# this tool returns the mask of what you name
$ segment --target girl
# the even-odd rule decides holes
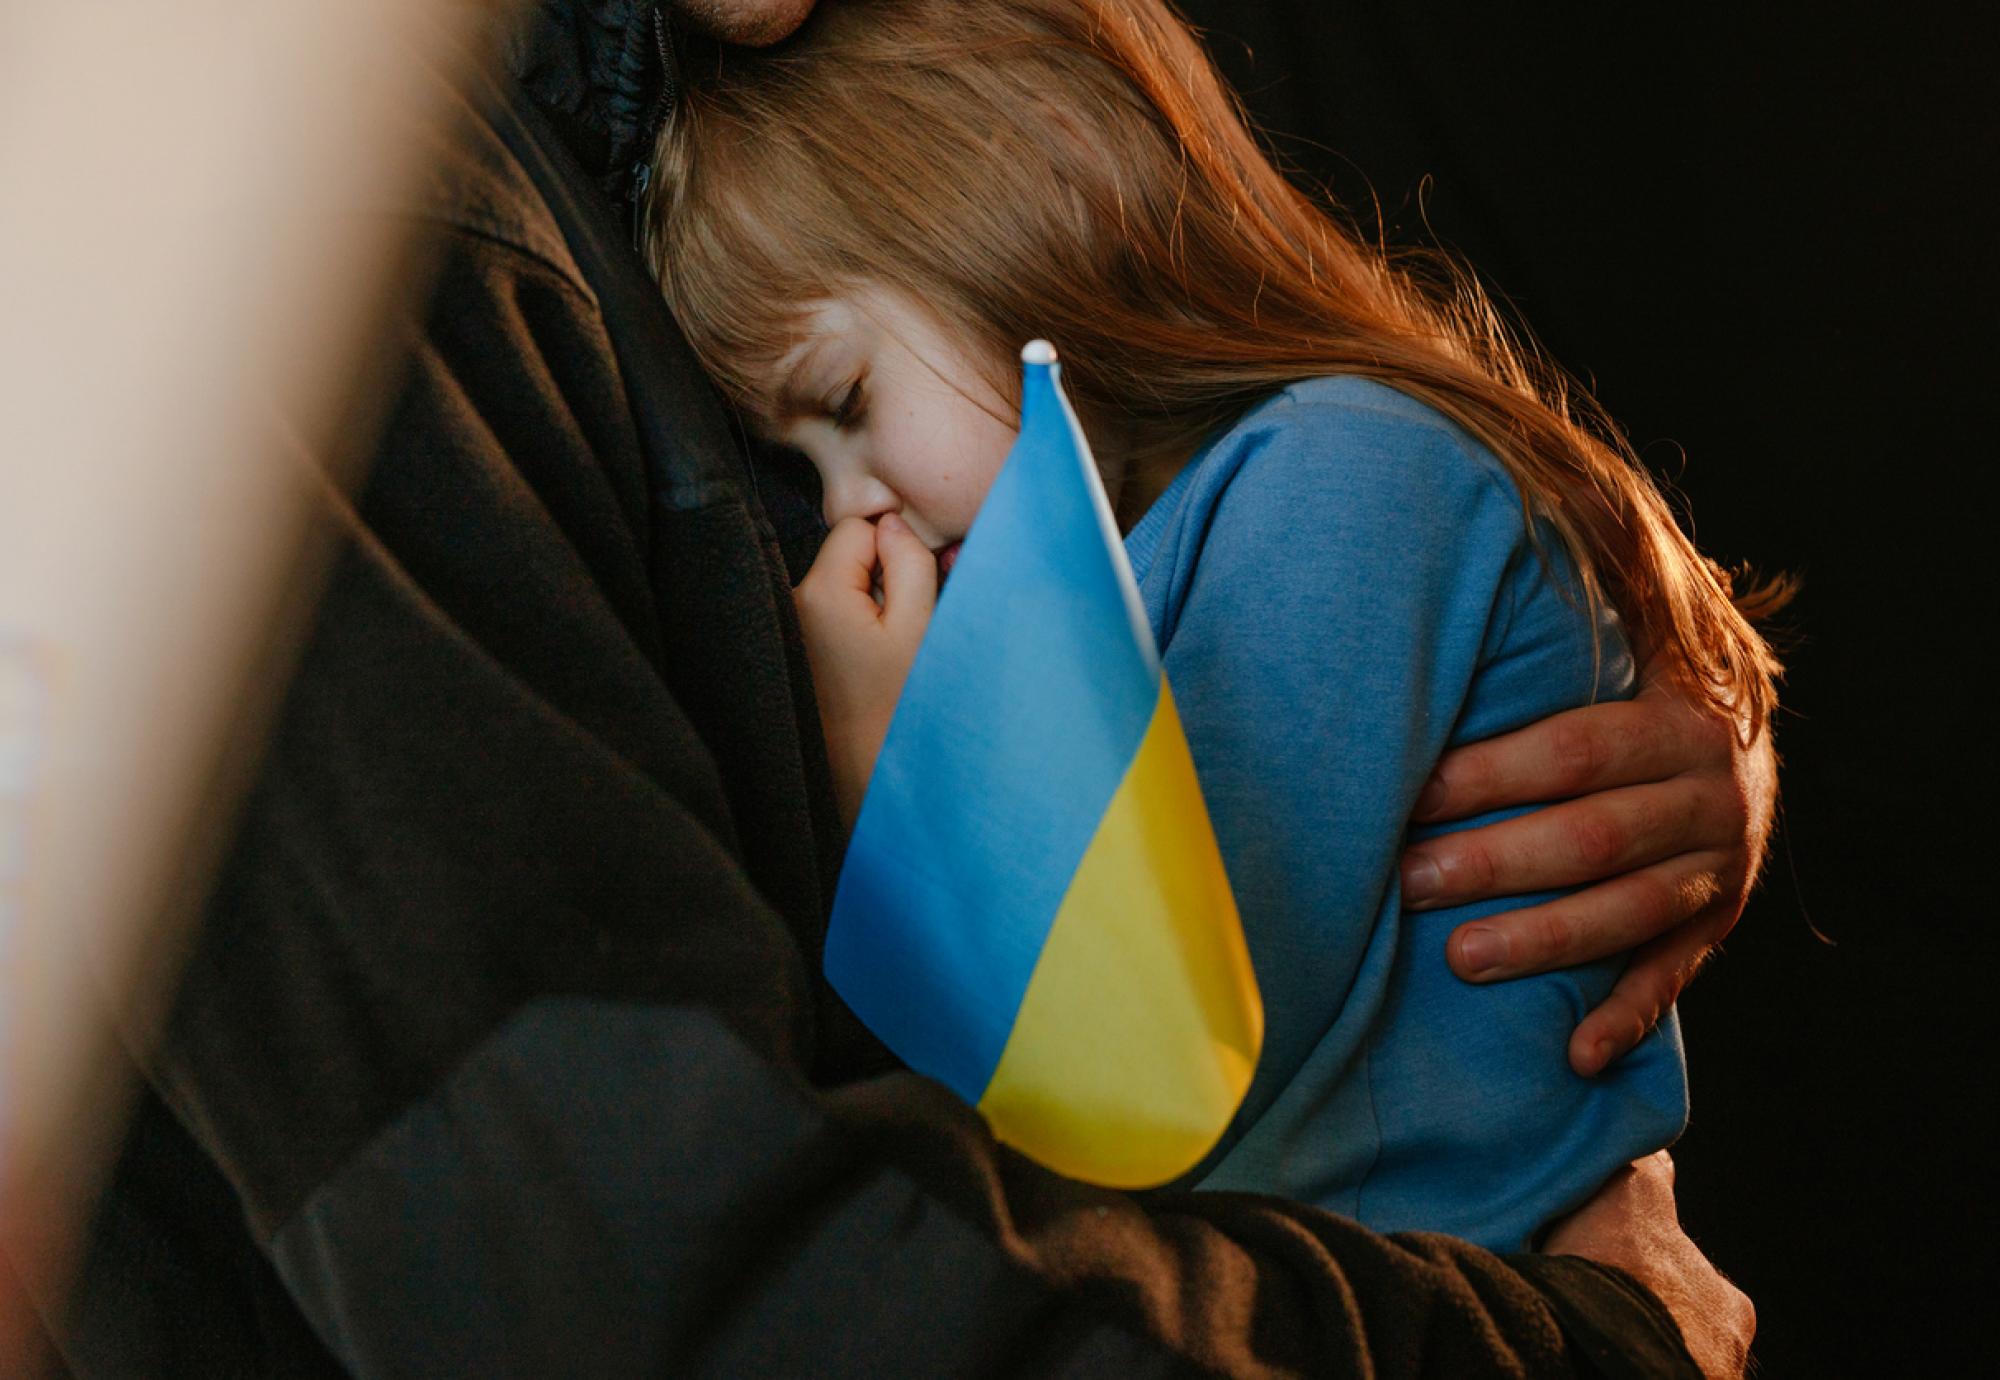
[[[822,477],[830,535],[798,598],[843,803],[852,818],[936,591],[1012,441],[1019,345],[1051,338],[1119,518],[1232,880],[1267,1010],[1263,1061],[1239,1115],[1194,1181],[1308,1199],[1382,1230],[1427,1228],[1514,1250],[1624,1164],[1675,1139],[1687,1110],[1678,1032],[1672,1019],[1607,1074],[1583,1081],[1565,1066],[1566,1033],[1615,980],[1617,961],[1484,989],[1461,984],[1445,967],[1444,938],[1476,909],[1404,913],[1394,863],[1416,794],[1445,750],[1633,687],[1632,642],[1668,656],[1689,683],[1758,733],[1771,707],[1776,662],[1745,617],[1777,602],[1769,590],[1733,604],[1726,578],[1694,550],[1623,443],[1506,333],[1473,283],[1434,258],[1392,263],[1294,190],[1262,155],[1191,33],[1156,0],[853,0],[823,7],[792,42],[764,52],[706,52],[688,64],[685,111],[663,132],[649,234],[654,271],[701,358],[761,431],[806,453]]]

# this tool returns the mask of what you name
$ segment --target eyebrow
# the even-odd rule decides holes
[[[804,395],[794,388],[794,381],[809,373],[821,354],[833,343],[830,337],[821,334],[802,349],[790,354],[777,363],[783,376],[773,395],[773,403],[776,414],[772,421],[781,423],[819,409],[822,400]]]

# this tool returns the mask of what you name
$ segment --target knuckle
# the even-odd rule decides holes
[[[1722,899],[1725,893],[1724,879],[1715,869],[1699,868],[1685,875],[1669,888],[1662,888],[1668,893],[1662,903],[1664,915],[1675,919],[1690,918],[1700,914]]]
[[[1673,964],[1660,964],[1655,966],[1629,969],[1624,1005],[1636,1030],[1635,1040],[1644,1036],[1675,1001],[1686,979],[1683,969]]]
[[[1582,810],[1570,820],[1568,828],[1572,850],[1579,862],[1591,868],[1610,868],[1621,860],[1627,848],[1628,836],[1624,825],[1603,809]]]
[[[1680,802],[1668,787],[1655,787],[1634,792],[1623,803],[1622,827],[1628,848],[1635,849],[1645,846],[1658,850],[1679,838]]]
[[[1546,907],[1533,913],[1527,927],[1531,957],[1546,962],[1558,960],[1569,954],[1575,942],[1576,926],[1567,913],[1556,907]]]
[[[1655,1028],[1666,1007],[1656,1009],[1634,1008],[1629,1011],[1617,1037],[1621,1049],[1628,1051],[1638,1046]]]
[[[1556,722],[1552,727],[1550,746],[1551,759],[1563,783],[1572,790],[1580,790],[1601,777],[1609,757],[1609,744],[1587,718],[1571,718]]]
[[[1675,928],[1700,907],[1687,904],[1681,886],[1667,879],[1647,874],[1641,874],[1632,878],[1624,896],[1629,908],[1629,919],[1632,930],[1641,938],[1650,938]]]
[[[1607,1039],[1612,1040],[1619,1051],[1628,1051],[1639,1043],[1654,1026],[1658,1013],[1653,1010],[1648,994],[1635,989],[1628,972],[1627,977],[1597,1009],[1591,1017]]]
[[[1490,890],[1497,876],[1497,864],[1492,851],[1483,844],[1468,840],[1454,850],[1449,850],[1439,855],[1440,869],[1449,883],[1454,883],[1456,890],[1463,892],[1484,892]]]

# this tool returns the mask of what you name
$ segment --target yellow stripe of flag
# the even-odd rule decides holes
[[[1220,1136],[1247,1089],[1262,1041],[1262,1010],[1235,907],[1170,691],[1162,679],[1158,705],[1144,740],[1068,889],[1017,1014],[1014,1029],[980,1105],[999,1135],[1055,1169],[1118,1187],[1144,1187],[1174,1178],[1199,1161]]]

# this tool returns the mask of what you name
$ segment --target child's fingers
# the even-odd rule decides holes
[[[802,600],[840,599],[855,592],[871,597],[877,560],[877,531],[873,524],[860,517],[848,517],[835,524],[828,534],[812,567],[797,591]]]
[[[883,571],[884,621],[894,627],[919,632],[926,626],[934,608],[938,583],[936,557],[920,538],[897,514],[887,513],[878,520],[876,545]]]

